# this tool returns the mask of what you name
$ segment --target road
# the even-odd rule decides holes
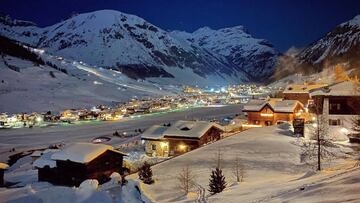
[[[98,136],[108,136],[112,137],[111,144],[114,145],[124,142],[124,139],[112,136],[111,135],[116,131],[121,132],[134,132],[135,129],[145,129],[153,125],[171,122],[178,120],[205,119],[210,119],[226,117],[241,113],[242,105],[228,105],[226,106],[220,106],[202,107],[187,109],[181,111],[171,112],[160,114],[142,116],[137,118],[125,119],[120,121],[96,122],[78,125],[60,126],[56,126],[41,128],[25,128],[0,130],[0,161],[6,161],[7,157],[15,152],[9,153],[10,149],[15,148],[17,152],[30,149],[34,149],[42,147],[47,147],[51,144],[58,143],[66,143],[78,141],[87,142]]]

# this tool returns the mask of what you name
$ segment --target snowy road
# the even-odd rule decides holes
[[[89,124],[62,126],[58,126],[43,128],[35,128],[31,129],[25,128],[18,129],[0,130],[0,161],[5,161],[9,155],[9,150],[15,148],[17,152],[28,149],[32,149],[40,147],[46,147],[54,143],[64,142],[83,141],[87,142],[91,141],[94,137],[106,135],[111,136],[116,130],[120,132],[134,132],[135,129],[145,129],[155,124],[161,124],[182,119],[203,119],[207,118],[211,119],[224,117],[241,113],[242,105],[231,105],[227,106],[206,107],[187,109],[183,111],[172,112],[147,116],[114,122],[97,122]],[[124,141],[125,140],[117,137],[112,137],[111,144],[116,145]]]

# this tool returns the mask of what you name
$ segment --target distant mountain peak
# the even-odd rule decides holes
[[[201,78],[210,82],[220,82],[220,80],[212,80],[209,78],[222,78],[221,82],[235,83],[253,81],[259,82],[271,74],[278,52],[265,40],[253,38],[243,26],[237,26],[215,30],[209,27],[200,28],[192,33],[180,31],[168,32],[137,16],[114,10],[100,10],[91,12],[73,15],[72,17],[50,26],[42,28],[33,26],[14,29],[10,26],[0,22],[0,34],[16,40],[45,50],[51,54],[74,60],[83,61],[90,65],[112,68],[117,69],[131,77],[135,78],[164,77],[178,77],[184,80],[190,78]],[[188,80],[192,82],[197,80]]]

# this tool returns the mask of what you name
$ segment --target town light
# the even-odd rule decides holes
[[[42,118],[40,117],[36,117],[36,122],[42,122]]]

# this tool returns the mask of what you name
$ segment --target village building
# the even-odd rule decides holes
[[[164,157],[178,155],[195,149],[201,146],[206,144],[220,139],[223,131],[221,126],[217,124],[212,122],[202,121],[176,121],[173,125],[167,126],[154,125],[148,129],[141,135],[141,139],[142,139],[145,145],[145,150],[147,155],[152,156],[162,156]]]
[[[250,126],[254,127],[267,126],[274,125],[283,122],[288,122],[292,123],[295,118],[299,118],[304,116],[303,114],[305,110],[303,104],[296,100],[284,100],[276,98],[276,99],[261,100],[255,99],[256,100],[251,100],[244,106],[243,111],[247,114],[248,124],[242,126]]]
[[[352,121],[355,115],[360,115],[360,85],[355,83],[351,81],[346,81],[337,83],[324,87],[313,90],[310,93],[314,101],[314,105],[313,108],[310,108],[312,113],[323,115],[328,120],[327,124],[329,128],[329,133],[331,137],[335,136],[339,136],[339,134],[347,134],[351,131],[352,125]]]
[[[77,110],[73,109],[68,109],[70,110],[66,110],[62,112],[61,112],[60,116],[60,120],[63,121],[72,122],[70,121],[75,121],[79,120],[79,112]]]
[[[4,172],[9,166],[8,164],[2,163],[0,161],[0,186],[1,188],[4,184]]]
[[[309,92],[314,89],[320,88],[328,85],[326,84],[291,84],[287,86],[283,92],[284,98],[286,100],[297,100],[301,102],[304,106],[308,106],[309,102],[311,105],[312,101],[311,97],[309,93]]]
[[[87,179],[97,179],[99,183],[103,183],[109,180],[111,173],[116,172],[122,174],[124,170],[123,165],[123,156],[127,155],[115,149],[111,146],[103,144],[79,143],[67,145],[63,150],[52,150],[43,153],[41,157],[34,161],[33,166],[38,169],[38,177],[39,181],[45,181],[59,185],[77,186]]]

